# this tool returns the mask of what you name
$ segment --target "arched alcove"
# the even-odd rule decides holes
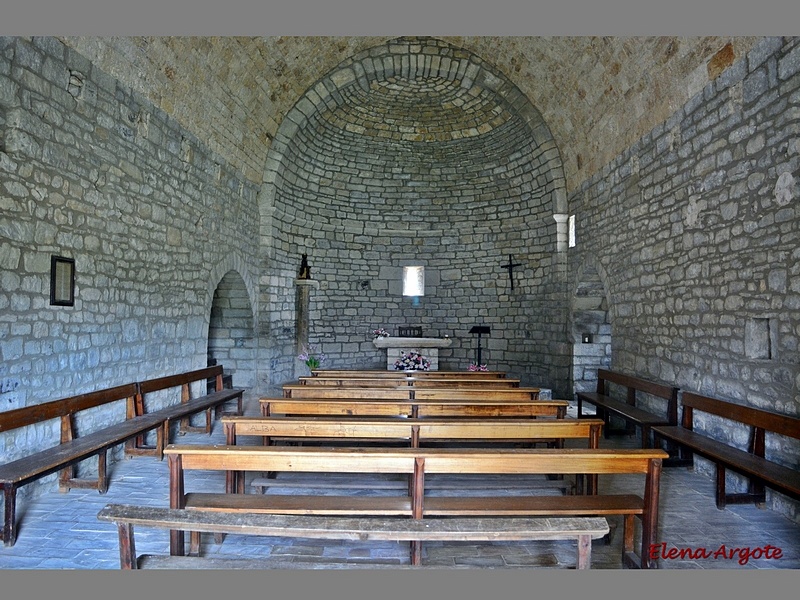
[[[596,265],[586,264],[579,271],[580,277],[575,286],[571,304],[571,339],[573,350],[573,392],[586,391],[594,391],[597,383],[597,368],[610,368],[612,334],[606,288]]]
[[[495,368],[511,369],[524,379],[533,354],[537,354],[536,377],[548,372],[548,364],[565,364],[544,341],[553,336],[551,323],[566,320],[566,309],[553,293],[552,254],[556,252],[556,225],[551,215],[565,211],[564,176],[559,152],[540,113],[510,80],[488,62],[464,50],[432,38],[398,38],[351,57],[312,86],[284,119],[271,146],[260,199],[262,246],[270,265],[295,265],[306,252],[314,276],[321,283],[311,299],[311,338],[322,345],[332,366],[375,367],[383,360],[371,341],[370,331],[381,326],[394,333],[403,325],[421,326],[424,336],[450,335],[456,343],[440,355],[440,368],[463,370],[469,365],[473,342],[468,332],[477,322],[491,326],[492,334],[486,343]],[[290,377],[293,341],[285,336],[294,329],[291,312],[284,310],[293,298],[293,270],[275,268],[261,294],[273,298],[268,310],[275,381]],[[415,303],[402,296],[401,277],[403,265],[425,266],[426,294]],[[508,271],[502,268],[511,254],[519,265],[512,291]]]
[[[251,388],[255,386],[256,378],[256,340],[254,326],[253,309],[242,277],[235,271],[229,271],[220,281],[214,292],[209,323],[208,342],[208,364],[223,364],[226,374],[232,375],[233,386]]]

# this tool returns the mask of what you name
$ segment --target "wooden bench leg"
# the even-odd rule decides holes
[[[105,494],[108,489],[107,464],[107,451],[103,451],[98,454],[98,479],[97,486],[99,494]]]
[[[647,449],[650,447],[650,443],[651,431],[650,427],[643,424],[641,427],[642,436],[641,445],[642,449]]]
[[[201,532],[195,531],[191,531],[190,534],[189,556],[200,556],[201,538]]]
[[[635,525],[635,516],[632,514],[625,514],[623,521],[623,554],[632,553],[634,549]]]
[[[716,505],[719,510],[724,510],[726,506],[726,495],[725,491],[726,487],[725,481],[726,473],[726,468],[718,463],[716,466]]]
[[[4,546],[14,546],[16,539],[15,509],[16,501],[16,486],[11,483],[4,483],[4,525],[2,533]]]
[[[164,455],[163,451],[169,439],[169,421],[167,420],[161,426],[157,428],[156,433],[157,438],[156,441],[156,452],[159,459],[162,462]]]
[[[185,539],[184,532],[180,530],[170,530],[170,554],[173,556],[183,556],[185,551],[185,545],[184,547]]]
[[[577,564],[576,569],[589,569],[591,566],[591,535],[580,535],[578,539]]]
[[[411,559],[411,564],[417,566],[422,565],[422,542],[418,540],[410,541]]]
[[[60,493],[67,493],[71,488],[70,482],[76,477],[76,469],[75,465],[71,465],[64,468],[59,471],[58,482],[58,488]]]
[[[120,568],[124,570],[132,570],[138,568],[136,557],[133,523],[117,522],[119,541],[120,563]]]

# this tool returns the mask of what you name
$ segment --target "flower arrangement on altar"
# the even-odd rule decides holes
[[[422,370],[426,371],[430,369],[431,365],[431,361],[422,355],[416,352],[409,352],[407,353],[402,353],[399,359],[394,364],[395,370]]]
[[[471,363],[468,368],[468,371],[488,371],[487,365],[483,364],[484,365],[480,365],[475,363]]]
[[[314,345],[304,345],[302,350],[297,358],[302,361],[311,369],[317,369],[326,359],[325,354],[317,351],[317,347]]]
[[[372,330],[373,339],[383,338],[388,337],[390,336],[389,332],[384,328],[378,328]]]

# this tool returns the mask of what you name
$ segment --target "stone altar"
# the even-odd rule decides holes
[[[386,349],[387,355],[386,363],[387,365],[387,370],[394,370],[394,362],[399,359],[402,353],[415,352],[421,354],[431,362],[431,366],[429,370],[438,370],[439,348],[448,347],[452,345],[452,339],[448,337],[442,338],[412,337],[390,337],[376,338],[372,342],[377,348]]]

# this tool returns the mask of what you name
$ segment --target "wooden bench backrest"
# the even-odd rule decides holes
[[[661,384],[636,377],[598,368],[597,394],[609,395],[608,383],[613,383],[627,388],[627,403],[633,406],[636,402],[636,392],[638,391],[668,400],[667,416],[670,423],[677,424],[677,400],[679,388]]]
[[[299,384],[284,384],[282,388],[285,396],[295,398],[348,398],[410,400],[411,387],[404,383],[388,388],[368,388],[328,386],[310,386]]]
[[[424,473],[517,474],[611,474],[631,474],[638,473],[647,474],[651,468],[652,461],[665,459],[669,456],[664,450],[614,449],[557,449],[547,448],[525,449],[464,449],[442,448],[440,449],[422,449],[419,454],[419,458],[424,459]]]
[[[502,389],[511,388],[519,388],[520,384],[520,379],[504,378],[481,379],[475,378],[438,378],[410,377],[406,379],[417,389],[424,388],[445,388],[476,387],[491,389],[498,388]]]
[[[232,435],[227,438],[229,444],[237,435],[249,435],[283,437],[369,438],[383,439],[402,438],[413,439],[416,435],[420,441],[440,439],[481,440],[532,439],[540,438],[589,439],[596,445],[604,421],[597,419],[576,419],[536,420],[529,419],[477,420],[472,419],[462,420],[428,418],[424,419],[406,418],[361,419],[272,417],[226,416],[221,419],[227,431]]]
[[[524,399],[499,401],[495,400],[435,400],[373,401],[356,398],[345,399],[339,398],[260,398],[262,414],[367,416],[411,416],[415,413],[420,417],[446,417],[450,416],[479,417],[525,417],[542,416],[563,417],[568,406],[568,402],[564,400],[534,400]]]
[[[368,378],[404,379],[407,376],[405,371],[373,370],[361,370],[311,369],[312,377],[344,377],[359,378],[357,377]]]
[[[466,378],[489,379],[506,377],[506,373],[501,371],[409,371],[395,370],[391,371],[387,370],[348,370],[322,369],[316,370],[312,369],[312,376],[333,377],[343,377],[356,378],[358,377],[400,379],[409,377],[426,378]]]
[[[516,417],[565,417],[568,402],[561,400],[536,400],[476,401],[414,400],[417,411],[417,416],[426,418],[435,417],[501,417],[505,418]]]
[[[299,384],[311,387],[333,387],[356,388],[370,387],[375,388],[396,388],[410,385],[410,378],[405,377],[401,378],[396,378],[338,377],[318,376],[320,377],[300,377]]]
[[[414,394],[414,398],[418,400],[444,400],[448,399],[457,400],[537,400],[540,392],[540,388],[499,388],[472,387],[468,388],[451,389],[445,388],[435,389],[423,388],[415,388]]]
[[[392,378],[380,377],[376,378],[360,377],[315,376],[317,377],[301,377],[298,382],[300,385],[313,386],[363,387],[387,388],[398,387],[405,384],[417,388],[425,387],[436,388],[447,388],[465,386],[477,386],[489,388],[512,388],[519,387],[520,381],[516,379],[496,378],[485,379],[481,378],[454,378],[412,377]]]
[[[694,409],[752,426],[756,428],[786,436],[800,439],[800,418],[737,404],[689,392],[684,392],[682,397],[683,413],[683,426],[688,429],[692,429],[692,409]]]
[[[501,379],[506,377],[507,373],[503,371],[409,371],[407,376],[423,379],[445,379],[449,378],[462,379]]]
[[[356,399],[304,398],[291,398],[279,399],[261,398],[260,402],[262,409],[262,414],[266,409],[271,414],[325,415],[360,416],[410,416],[413,411],[413,404],[409,401],[372,401]]]
[[[415,454],[402,451],[414,449],[333,448],[270,446],[227,446],[169,445],[163,452],[170,460],[179,455],[182,469],[187,470],[279,471],[317,472],[324,473],[414,473]]]
[[[195,382],[207,380],[213,378],[218,380],[218,389],[220,389],[219,385],[223,372],[223,365],[217,365],[188,372],[167,376],[161,377],[139,382],[140,393],[143,394],[175,387],[188,385]]]
[[[425,473],[516,474],[621,474],[648,473],[654,461],[661,461],[669,456],[665,451],[654,449],[514,449],[396,448],[331,448],[307,446],[296,447],[278,446],[225,446],[169,445],[164,452],[169,458],[171,466],[180,455],[180,469],[187,470],[277,471],[372,473],[414,473],[415,462],[422,461]]]
[[[30,406],[15,409],[0,413],[0,432],[6,431],[73,414],[91,408],[124,399],[130,399],[136,395],[138,386],[134,383],[123,385]]]

